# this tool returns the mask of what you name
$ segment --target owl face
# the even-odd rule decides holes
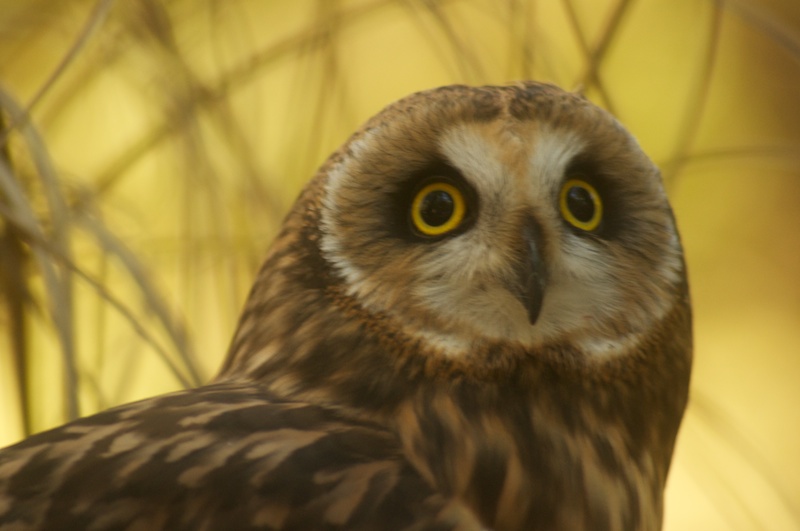
[[[321,208],[321,251],[342,281],[349,295],[371,313],[384,315],[398,323],[400,328],[444,356],[467,356],[486,342],[511,342],[531,351],[542,345],[567,341],[586,356],[597,358],[619,355],[638,343],[639,337],[670,310],[685,281],[680,244],[658,170],[624,129],[607,113],[578,96],[547,85],[535,85],[522,93],[517,89],[449,87],[412,96],[385,109],[354,136],[328,168]]]

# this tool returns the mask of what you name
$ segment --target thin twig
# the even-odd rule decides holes
[[[99,0],[90,14],[87,22],[79,33],[75,41],[58,64],[25,107],[24,112],[10,122],[4,129],[0,129],[0,145],[5,144],[7,137],[11,130],[27,125],[33,110],[82,51],[92,35],[104,22],[115,0]]]
[[[39,252],[43,251],[90,285],[96,292],[127,320],[134,332],[153,348],[181,385],[187,388],[194,386],[197,382],[186,378],[178,367],[170,358],[166,351],[139,322],[135,315],[121,300],[116,297],[100,282],[84,271],[68,257],[62,254],[60,250],[51,243],[35,224],[35,220],[21,216],[19,212],[14,210],[0,203],[0,215],[17,228],[31,247]],[[4,167],[0,164],[0,185],[4,184],[9,177]]]
[[[79,381],[76,366],[76,358],[74,340],[73,305],[73,293],[71,283],[71,274],[68,270],[58,269],[48,262],[46,257],[35,248],[33,253],[36,257],[46,285],[50,301],[49,307],[50,315],[59,338],[64,366],[65,394],[64,406],[67,418],[72,419],[79,417],[78,387]],[[55,170],[42,141],[35,129],[23,118],[25,111],[5,90],[0,90],[0,106],[8,112],[32,153],[38,176],[44,189],[48,207],[51,213],[53,230],[50,236],[53,245],[65,256],[70,256],[69,214]],[[9,200],[9,204],[16,212],[26,212],[26,219],[36,219],[29,200],[9,169],[4,166],[2,187]]]
[[[723,15],[721,0],[714,0],[708,35],[708,40],[703,58],[700,64],[700,73],[695,87],[691,92],[692,96],[684,108],[683,119],[676,136],[676,144],[673,150],[673,160],[678,161],[683,160],[690,151],[698,132],[699,126],[702,121],[715,69],[716,61],[719,54],[719,44]],[[668,185],[682,169],[682,164],[678,163],[670,166],[668,170],[664,170],[664,180]]]
[[[118,178],[146,154],[167,138],[184,128],[188,117],[228,97],[231,92],[246,85],[263,73],[263,69],[290,55],[301,53],[305,46],[317,42],[324,28],[313,27],[290,36],[253,54],[237,65],[222,74],[216,84],[186,102],[182,112],[176,114],[180,118],[167,120],[147,133],[136,141],[131,142],[132,146],[113,161],[103,170],[98,173],[96,191],[100,194],[112,187]],[[395,0],[377,0],[336,13],[341,25],[350,25],[361,20],[366,16],[375,13]]]
[[[603,88],[599,84],[599,74],[600,68],[613,41],[620,33],[619,29],[624,18],[632,4],[632,0],[620,0],[616,5],[598,41],[589,55],[586,66],[583,72],[579,75],[577,85],[580,87],[588,86],[594,83],[598,89]],[[612,114],[616,114],[614,110],[614,105],[608,93],[602,90],[600,94],[603,99],[603,104]],[[568,13],[571,6],[570,0],[563,0],[568,7]]]
[[[788,53],[796,62],[800,63],[800,33],[795,29],[790,28],[787,24],[772,12],[765,2],[757,2],[738,0],[724,0],[724,6],[731,10],[736,12],[746,21],[760,30]],[[713,0],[715,3],[720,0]]]
[[[30,298],[24,277],[27,266],[27,260],[18,230],[11,224],[7,222],[3,224],[3,231],[0,237],[0,246],[3,258],[0,262],[0,291],[5,294],[3,298],[7,307],[10,338],[10,348],[19,406],[23,436],[31,434],[32,424],[29,398],[27,345],[28,347],[26,301]],[[13,173],[13,165],[8,141],[0,145],[0,163]],[[0,108],[0,131],[5,125],[5,114]],[[0,205],[4,205],[5,199],[4,194],[0,194]]]

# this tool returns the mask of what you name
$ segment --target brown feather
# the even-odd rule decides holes
[[[254,284],[223,368],[212,385],[116,408],[32,438],[0,453],[0,529],[88,527],[99,529],[335,529],[653,530],[661,527],[664,489],[676,435],[686,405],[692,352],[691,311],[680,245],[657,169],[613,118],[581,97],[549,85],[526,83],[505,87],[445,87],[400,100],[372,119],[325,163],[291,210]],[[463,229],[439,240],[427,241],[409,232],[404,210],[418,180],[445,173],[462,184],[473,202]],[[554,187],[571,175],[594,177],[606,203],[607,216],[596,233],[577,232],[557,216]],[[533,259],[543,306],[533,326],[523,304],[503,291]],[[537,253],[519,252],[519,234],[535,239]]]

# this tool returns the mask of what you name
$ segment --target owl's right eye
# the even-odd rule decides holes
[[[436,237],[444,235],[458,228],[464,220],[466,212],[466,201],[464,195],[456,186],[444,181],[437,181],[426,185],[417,192],[412,202],[410,216],[414,229],[424,236]]]

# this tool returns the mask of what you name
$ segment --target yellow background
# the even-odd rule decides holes
[[[795,0],[338,0],[136,0],[102,1],[0,0],[0,92],[5,124],[15,123],[4,158],[10,167],[0,185],[0,446],[61,423],[67,418],[208,379],[219,365],[253,275],[288,206],[318,165],[368,117],[389,102],[417,90],[450,83],[491,84],[530,77],[584,90],[591,99],[613,111],[663,169],[685,245],[695,308],[696,353],[692,401],[682,430],[668,490],[666,529],[800,530],[800,4]]]

